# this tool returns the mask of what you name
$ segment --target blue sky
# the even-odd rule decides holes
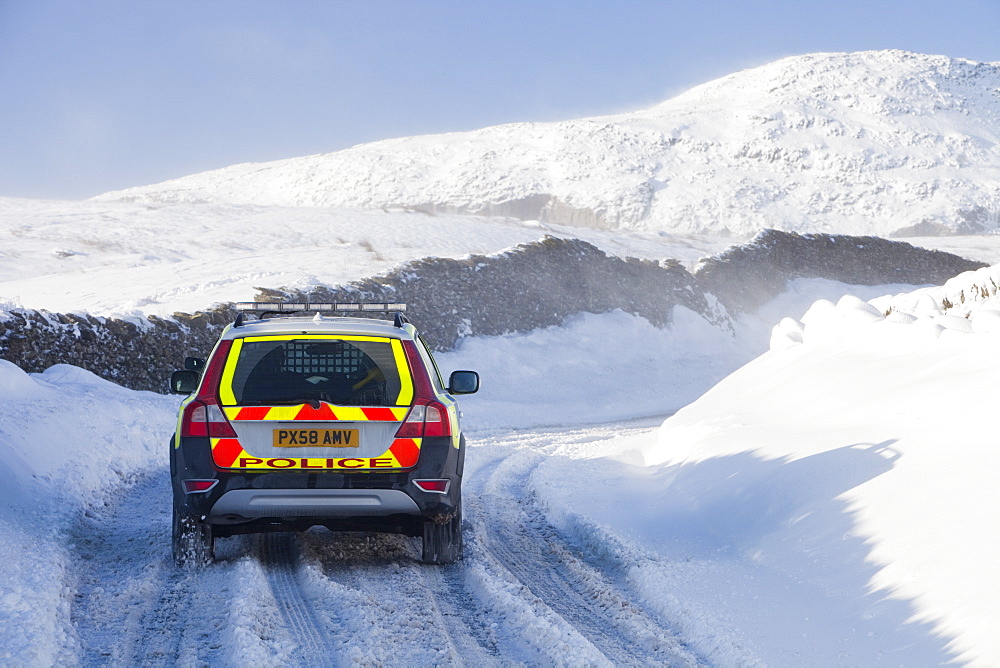
[[[1000,61],[1000,0],[897,1],[719,1],[371,0],[364,2],[281,0],[0,0],[0,196],[79,199],[117,188],[152,183],[226,165],[328,152],[383,138],[472,129],[509,122],[563,120],[647,107],[712,78],[791,55],[815,52],[895,48],[992,62]]]

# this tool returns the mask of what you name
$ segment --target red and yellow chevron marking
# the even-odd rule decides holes
[[[235,438],[211,438],[211,446],[214,463],[221,468],[280,469],[392,469],[409,468],[415,466],[419,457],[422,439],[395,439],[389,449],[379,457],[369,458],[344,457],[324,458],[261,458],[252,456],[244,450],[239,440]],[[362,422],[366,421],[401,422],[405,419],[409,407],[355,407],[333,406],[323,403],[317,410],[309,405],[277,406],[223,407],[226,417],[232,421],[329,421]]]
[[[219,468],[241,468],[274,470],[279,469],[384,469],[410,468],[416,465],[421,447],[421,439],[396,439],[387,451],[378,457],[370,458],[260,458],[249,455],[243,448],[238,439],[228,438],[212,438],[211,443],[213,460]]]

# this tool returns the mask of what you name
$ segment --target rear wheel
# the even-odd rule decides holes
[[[462,558],[463,546],[461,504],[452,519],[446,523],[440,524],[428,521],[423,524],[423,538],[422,561],[426,564],[450,564]]]
[[[175,508],[173,514],[172,539],[172,549],[175,562],[179,565],[201,565],[211,563],[214,559],[214,534],[213,527],[196,516],[181,513]]]

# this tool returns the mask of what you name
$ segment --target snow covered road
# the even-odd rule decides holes
[[[218,540],[218,563],[199,570],[174,568],[169,556],[169,487],[167,470],[155,470],[123,484],[108,504],[88,511],[72,530],[74,596],[71,603],[72,655],[82,665],[342,665],[346,664],[505,665],[524,663],[587,665],[697,665],[705,663],[676,634],[670,621],[647,609],[610,563],[552,527],[527,482],[533,470],[549,456],[616,435],[653,432],[658,420],[557,430],[495,431],[475,437],[469,451],[465,489],[466,559],[454,566],[432,567],[420,564],[418,540],[393,535],[337,534],[317,529],[308,533],[234,537]]]

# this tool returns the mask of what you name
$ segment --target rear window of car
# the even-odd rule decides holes
[[[412,399],[412,383],[400,342],[394,338],[309,336],[305,337],[250,337],[234,340],[220,388],[220,398],[224,405],[270,405],[296,403],[317,400],[344,406],[386,406],[409,405]]]

